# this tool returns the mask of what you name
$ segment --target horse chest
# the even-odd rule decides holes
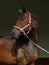
[[[23,46],[23,47],[29,55],[31,57],[34,51],[34,44],[30,41],[29,40],[28,44]]]

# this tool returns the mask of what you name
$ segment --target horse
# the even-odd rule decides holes
[[[15,48],[15,49],[17,48],[17,53],[16,54],[17,54],[17,58],[19,63],[20,62],[20,65],[35,65],[35,62],[36,61],[39,55],[39,50],[37,46],[33,44],[34,41],[37,45],[39,40],[39,25],[38,25],[38,21],[37,21],[36,17],[31,14],[29,11],[28,11],[23,7],[22,9],[19,9],[19,13],[20,14],[16,22],[15,26],[14,25],[12,31],[11,31],[11,36],[12,36],[12,38],[15,38],[16,39],[16,42],[15,42],[16,43],[14,46],[16,47],[13,47],[13,49]],[[26,36],[27,35],[31,40],[29,40]],[[32,40],[33,42],[30,41]],[[25,34],[27,34],[25,35]]]
[[[16,63],[16,58],[17,60],[16,55],[13,55],[12,50],[13,44],[15,43],[15,39],[10,37],[0,36],[0,62],[7,63],[8,64],[12,63]]]

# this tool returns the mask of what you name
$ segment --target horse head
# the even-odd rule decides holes
[[[21,9],[19,9],[19,12],[20,14],[16,22],[15,26],[13,26],[12,32],[11,32],[14,37],[19,38],[19,36],[25,34],[25,33],[28,34],[30,32],[31,28],[31,16],[30,12],[28,12],[24,7]]]

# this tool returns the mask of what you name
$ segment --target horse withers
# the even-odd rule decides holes
[[[38,47],[34,45],[31,41],[32,40],[34,42],[38,44],[39,36],[39,28],[36,18],[28,11],[23,7],[23,8],[21,11],[19,8],[20,15],[17,20],[15,26],[14,25],[11,33],[12,37],[17,39],[16,43],[18,43],[14,46],[17,46],[18,50],[17,48],[18,52],[17,50],[17,55],[18,61],[22,63],[24,65],[31,64],[29,65],[34,65],[37,58],[38,58],[38,54],[39,50],[38,52]],[[26,34],[31,40],[30,40],[24,35]]]

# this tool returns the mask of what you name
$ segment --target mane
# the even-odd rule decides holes
[[[31,13],[31,17],[33,17],[37,22],[38,20],[36,15]]]

